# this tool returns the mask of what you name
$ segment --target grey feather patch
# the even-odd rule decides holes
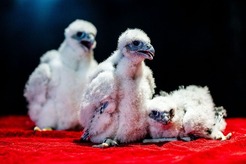
[[[83,141],[87,141],[89,138],[89,130],[88,129],[86,130],[85,131],[81,137],[81,139],[79,140]]]
[[[143,143],[157,143],[164,142],[177,141],[181,140],[184,141],[191,141],[191,138],[189,137],[178,137],[180,138],[172,137],[163,137],[165,138],[161,138],[149,139],[145,139],[144,138]]]

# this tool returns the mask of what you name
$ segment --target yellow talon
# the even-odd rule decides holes
[[[109,144],[106,143],[102,143],[102,146],[105,147],[109,147]]]
[[[109,147],[109,144],[105,143],[103,143],[98,145],[94,145],[91,147],[100,148],[104,148]]]
[[[34,129],[34,131],[43,131],[37,126],[35,126]]]
[[[52,128],[46,127],[48,128],[43,128],[42,131],[52,131]]]

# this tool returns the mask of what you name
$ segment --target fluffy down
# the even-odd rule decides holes
[[[180,87],[179,89],[172,92],[170,94],[163,92],[159,95],[155,96],[148,104],[148,116],[147,121],[149,125],[149,133],[152,138],[156,139],[160,139],[159,141],[165,141],[165,138],[181,138],[192,140],[190,139],[198,138],[203,137],[201,138],[216,139],[225,140],[231,138],[231,132],[226,137],[222,133],[226,127],[226,123],[224,118],[226,115],[226,110],[222,107],[215,107],[213,100],[208,87],[202,87],[194,85],[192,85],[185,87]],[[143,142],[153,141],[157,141],[159,140],[149,140],[147,139]],[[160,138],[164,138],[163,140]]]
[[[30,117],[40,129],[50,128],[58,130],[62,130],[73,129],[80,126],[78,118],[79,102],[81,95],[80,95],[87,83],[88,75],[98,64],[94,57],[94,53],[93,51],[96,45],[95,37],[97,33],[95,26],[91,23],[87,21],[77,19],[68,26],[65,30],[65,39],[60,46],[58,50],[50,50],[41,56],[39,64],[31,74],[24,88],[24,97],[26,98],[28,105],[28,114]]]
[[[85,131],[81,138],[83,140],[89,140],[95,143],[104,143],[98,146],[101,147],[110,146],[110,144],[115,145],[117,142],[122,143],[126,143],[135,141],[144,138],[147,133],[147,122],[145,121],[146,115],[146,101],[152,98],[153,94],[154,94],[155,84],[152,71],[144,62],[145,59],[152,60],[154,55],[154,49],[150,42],[150,40],[146,33],[139,29],[128,29],[121,34],[118,40],[118,47],[106,60],[99,64],[90,77],[90,84],[83,94],[81,101],[80,116],[80,122]]]

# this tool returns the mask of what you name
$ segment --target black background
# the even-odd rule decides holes
[[[245,30],[246,6],[243,1],[233,0],[221,0],[187,1],[181,0],[177,1],[133,0],[38,0],[2,0],[0,3],[0,39],[1,65],[3,72],[1,72],[1,87],[2,94],[0,115],[7,115],[12,114],[23,115],[27,114],[26,102],[23,96],[24,86],[29,76],[38,64],[40,56],[47,51],[53,49],[57,49],[60,45],[64,38],[64,30],[70,23],[76,19],[84,19],[93,23],[98,28],[97,42],[97,46],[95,50],[95,59],[100,62],[107,58],[116,48],[119,35],[128,28],[139,28],[145,31],[150,38],[153,45],[156,51],[156,55],[153,61],[146,61],[146,64],[152,68],[156,82],[157,90],[171,91],[176,89],[181,85],[194,85],[208,86],[215,102],[216,106],[223,106],[227,109],[228,117],[245,117],[246,113],[245,102],[246,102],[245,59]]]

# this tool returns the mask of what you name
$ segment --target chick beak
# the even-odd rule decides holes
[[[151,44],[147,44],[149,45],[143,46],[145,47],[137,52],[142,52],[140,53],[144,54],[144,58],[146,59],[153,60],[155,54],[155,50],[153,46]]]
[[[94,36],[91,34],[87,34],[83,36],[80,41],[80,44],[87,48],[88,50],[91,49],[95,41]]]
[[[73,35],[72,38],[78,41],[79,41],[79,42],[81,45],[83,47],[89,50],[90,50],[95,42],[95,36],[93,34],[89,33],[81,32],[82,33],[78,35],[78,34]]]
[[[165,113],[164,112],[161,116],[161,120],[162,124],[167,125],[171,120],[170,121],[170,116]]]
[[[91,48],[94,42],[93,40],[82,39],[80,42],[80,44],[84,46],[88,49],[92,49]]]

